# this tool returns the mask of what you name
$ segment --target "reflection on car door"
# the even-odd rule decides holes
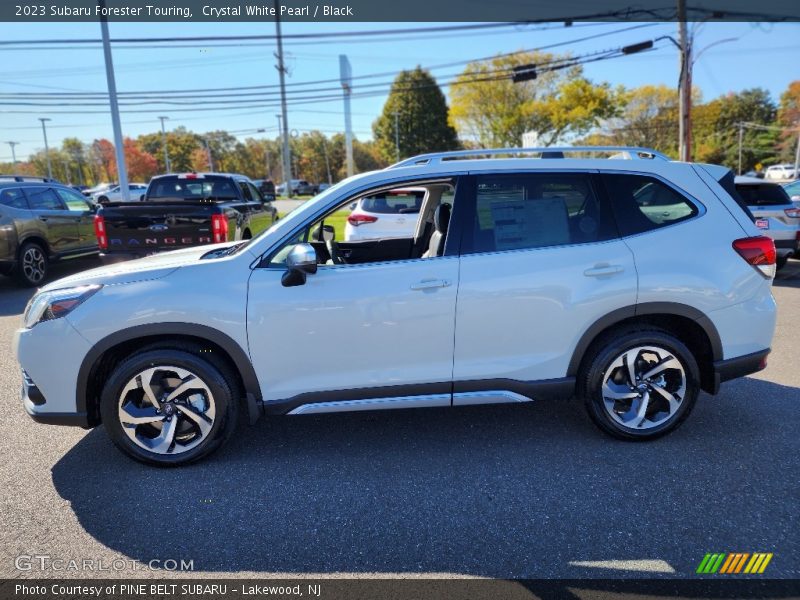
[[[471,394],[491,391],[518,392],[517,400],[536,396],[534,382],[565,378],[575,346],[588,325],[621,306],[633,306],[636,301],[637,280],[632,253],[615,233],[611,211],[598,199],[592,174],[566,173],[480,175],[471,180],[470,205],[475,212],[465,220],[458,298],[454,360],[454,405],[470,403]]]
[[[66,205],[69,212],[76,220],[78,228],[79,248],[91,251],[97,249],[97,241],[94,226],[94,217],[95,213],[91,209],[91,205],[82,194],[68,189],[55,188],[56,192]]]
[[[80,239],[78,223],[81,219],[68,211],[66,205],[52,188],[46,187],[33,186],[23,188],[25,192],[31,211],[40,222],[42,227],[46,232],[47,239],[51,252],[58,254],[73,252],[80,248]]]
[[[459,259],[456,255],[428,259],[407,260],[356,265],[322,266],[299,287],[283,287],[280,280],[286,269],[275,267],[255,269],[250,277],[248,299],[248,336],[251,357],[259,378],[265,401],[285,400],[315,392],[340,390],[324,397],[328,401],[413,396],[418,405],[450,405],[454,328]]]

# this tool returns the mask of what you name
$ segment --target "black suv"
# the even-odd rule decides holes
[[[80,193],[66,186],[53,182],[9,181],[0,181],[0,274],[9,275],[14,274],[24,286],[38,286],[46,279],[50,261],[99,254],[99,249],[94,229],[94,209],[92,204]]]

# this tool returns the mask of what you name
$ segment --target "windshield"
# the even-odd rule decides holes
[[[152,181],[150,185],[150,190],[147,196],[148,200],[164,199],[179,200],[235,200],[239,197],[234,183],[230,178],[217,176],[198,176],[191,178],[176,176],[162,177]]]

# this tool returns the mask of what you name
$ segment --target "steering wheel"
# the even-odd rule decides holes
[[[343,264],[345,262],[342,257],[339,251],[338,243],[333,240],[326,240],[325,243],[329,254],[334,265]]]

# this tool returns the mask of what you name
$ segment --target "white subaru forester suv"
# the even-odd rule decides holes
[[[36,422],[93,427],[102,423],[117,446],[134,459],[160,466],[193,462],[215,451],[233,433],[240,411],[253,422],[261,415],[294,415],[363,410],[524,402],[578,396],[599,428],[623,440],[650,440],[677,428],[689,414],[701,390],[717,394],[721,382],[765,368],[777,313],[771,290],[776,258],[772,240],[763,236],[731,194],[734,176],[723,167],[673,162],[652,150],[629,148],[552,148],[456,152],[415,157],[381,171],[355,176],[325,191],[252,240],[181,250],[77,274],[46,285],[30,301],[14,344],[23,372],[22,402]],[[364,197],[411,187],[426,190],[412,237],[340,241],[329,219]]]

